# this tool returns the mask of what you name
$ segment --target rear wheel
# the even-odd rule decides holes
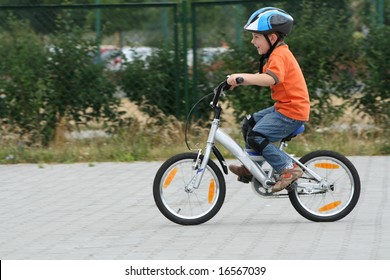
[[[315,151],[304,156],[300,160],[303,164],[316,173],[324,180],[320,181],[315,179],[306,171],[295,183],[294,189],[289,192],[289,197],[292,204],[297,211],[304,217],[312,221],[321,222],[330,222],[339,220],[345,217],[353,210],[357,203],[360,195],[360,179],[357,171],[353,164],[344,156],[338,153],[331,151]]]

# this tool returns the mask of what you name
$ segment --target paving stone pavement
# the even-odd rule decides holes
[[[361,177],[362,191],[359,203],[351,214],[342,220],[332,223],[317,223],[306,220],[295,211],[288,199],[263,199],[255,196],[249,186],[238,182],[231,173],[226,177],[227,191],[225,203],[219,213],[209,222],[196,226],[180,226],[169,221],[157,210],[152,195],[152,184],[154,176],[162,162],[107,163],[87,164],[60,164],[39,166],[34,164],[0,165],[0,259],[30,260],[35,259],[55,260],[72,259],[80,260],[89,259],[119,260],[134,259],[157,260],[215,259],[316,260],[390,260],[390,156],[358,156],[350,158],[357,168]]]

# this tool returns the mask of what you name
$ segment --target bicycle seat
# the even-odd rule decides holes
[[[304,132],[305,128],[303,124],[302,126],[297,129],[289,135],[281,140],[283,142],[287,142],[291,140],[291,139]]]

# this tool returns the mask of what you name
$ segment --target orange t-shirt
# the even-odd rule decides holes
[[[303,74],[297,61],[289,49],[287,45],[282,45],[275,48],[269,57],[268,62],[264,65],[263,72],[272,76],[276,81],[275,85],[271,86],[272,95],[272,99],[276,101],[275,108],[278,112],[292,119],[303,121],[308,121],[310,112],[310,101],[307,86]]]

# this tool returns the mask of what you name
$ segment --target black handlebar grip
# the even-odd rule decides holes
[[[241,77],[240,77],[236,78],[237,85],[238,84],[240,84],[244,82],[244,79]],[[223,90],[229,90],[231,86],[232,85],[227,84],[226,80],[225,83],[225,87],[224,85]]]
[[[238,84],[240,84],[244,82],[244,78],[240,77],[236,78],[237,85]]]

